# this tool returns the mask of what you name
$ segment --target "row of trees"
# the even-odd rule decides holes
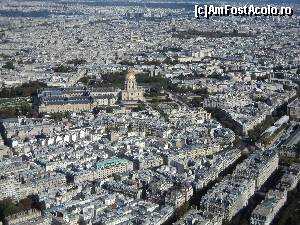
[[[78,68],[79,65],[83,65],[87,63],[88,62],[84,59],[80,58],[74,58],[76,59],[71,59],[66,62],[66,65],[62,64],[60,64],[56,66],[53,67],[52,70],[57,73],[65,73],[76,72]]]
[[[87,86],[96,87],[119,87],[119,88],[123,87],[125,80],[126,71],[121,71],[123,72],[118,72],[106,73],[101,75],[101,79],[97,79],[96,76],[85,76],[78,80],[78,82],[81,82]]]
[[[248,132],[248,136],[250,137],[252,141],[257,141],[260,137],[263,132],[269,127],[273,125],[275,121],[282,117],[282,116],[286,114],[287,110],[287,107],[288,103],[284,103],[275,110],[274,111],[272,114],[273,115],[268,115],[264,121],[256,126],[251,130]],[[289,102],[290,102],[293,100],[291,99]],[[268,142],[267,140],[266,144]],[[261,100],[263,100],[262,98]]]
[[[15,68],[13,61],[8,61],[1,67],[4,69],[10,70],[14,70]]]
[[[72,59],[67,61],[66,63],[69,64],[73,64],[74,66],[83,65],[87,63],[88,62],[84,59],[79,59],[75,58],[77,59]]]
[[[111,86],[123,88],[125,80],[126,71],[121,71],[123,72],[118,72],[106,73],[101,75],[101,80],[96,78],[96,76],[85,76],[78,80],[78,82],[81,82],[88,86],[97,87],[111,87]],[[154,88],[153,90],[161,90],[162,88],[175,87],[175,86],[170,83],[167,79],[160,76],[157,76],[151,77],[146,73],[139,73],[141,74],[136,74],[136,79],[139,85],[148,85]]]
[[[96,115],[101,111],[105,111],[107,113],[112,113],[113,112],[113,108],[111,107],[95,107],[92,112],[93,112],[94,115]]]
[[[16,87],[5,87],[1,89],[0,90],[0,101],[1,99],[2,98],[9,98],[26,97],[30,97],[34,95],[38,89],[43,88],[48,86],[44,83],[36,81],[32,81],[34,82],[25,83],[20,86]],[[8,107],[1,106],[0,109],[0,118],[14,117],[22,115],[31,116],[35,117],[39,115],[38,114],[37,110],[33,109],[31,105],[31,103],[25,101],[21,103],[16,103],[16,105],[12,106],[6,106]]]
[[[53,71],[57,73],[66,73],[75,72],[76,70],[76,68],[69,66],[61,64],[61,65],[56,66],[52,68]]]
[[[173,84],[169,84],[167,87],[167,89],[172,91],[175,92],[183,94],[186,93],[191,93],[197,95],[199,95],[207,97],[209,93],[208,94],[208,89],[206,87],[195,89],[194,89],[190,87],[181,87],[177,85]]]
[[[193,29],[191,29],[187,31],[178,31],[172,35],[174,37],[183,39],[187,39],[197,37],[215,38],[232,37],[256,37],[256,35],[248,33],[240,33],[236,30],[234,30],[231,32],[213,31],[200,31]]]
[[[153,65],[158,66],[163,64],[174,65],[178,64],[179,62],[177,58],[172,58],[168,57],[161,61],[157,60],[147,61],[139,61],[137,58],[135,61],[123,60],[120,62],[119,63],[119,64],[124,65],[131,66],[144,64],[142,65]]]
[[[248,133],[249,138],[254,142],[256,142],[260,137],[263,132],[269,127],[273,125],[275,121],[273,117],[268,115],[265,120],[261,123],[257,125],[251,130]]]
[[[283,125],[276,130],[275,132],[270,135],[271,134],[264,134],[261,138],[261,143],[266,146],[270,145],[281,132],[285,129],[286,129],[287,125],[285,124]]]
[[[202,104],[204,100],[208,95],[209,94],[203,94],[203,95],[195,97],[189,102],[191,106],[196,107],[200,107],[204,104]]]
[[[23,97],[28,97],[33,95],[36,91],[38,89],[42,88],[47,87],[47,84],[37,81],[30,81],[32,82],[22,84],[21,86],[15,87],[5,87],[0,90],[0,98],[6,98]]]
[[[18,106],[12,107],[0,107],[0,118],[5,118],[21,116],[23,115],[24,116],[36,117],[38,116],[38,112],[37,110],[32,108],[32,106],[28,103],[24,103]]]
[[[41,210],[46,208],[39,202],[38,196],[34,195],[33,195],[26,198],[19,201],[20,202],[15,202],[11,199],[10,198],[4,199],[0,201],[0,221],[4,222],[4,218],[11,215],[16,213],[34,208]]]

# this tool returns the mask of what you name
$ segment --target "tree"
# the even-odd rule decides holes
[[[139,104],[137,107],[132,109],[133,113],[134,112],[144,111],[145,109],[145,105],[143,104]]]
[[[191,102],[192,106],[197,107],[203,106],[202,105],[204,98],[202,97],[195,97],[191,100],[190,104]]]
[[[32,108],[30,104],[26,103],[28,104],[22,104],[21,107],[21,111],[22,115],[26,115],[31,114],[31,112]]]
[[[134,66],[134,63],[128,60],[121,60],[123,61],[119,62],[119,64],[124,65],[130,66]]]
[[[52,115],[51,113],[50,119],[52,119],[57,122],[59,121],[63,121],[62,120],[64,117],[65,116],[61,113],[53,113]]]
[[[101,109],[98,107],[94,107],[96,108],[93,108],[92,112],[95,117],[98,113],[99,113]]]
[[[75,70],[75,69],[69,66],[62,65],[58,65],[58,66],[52,68],[54,72],[61,73],[65,73],[74,72]]]
[[[145,94],[146,97],[156,97],[164,95],[164,94],[161,93],[162,89],[162,87],[156,86],[152,87],[151,86],[149,93]]]
[[[253,141],[257,141],[260,137],[261,135],[268,127],[272,126],[275,121],[273,117],[271,116],[267,116],[265,120],[261,123],[255,126],[252,130],[248,131],[248,135],[252,140]]]
[[[107,107],[106,110],[107,113],[113,113],[113,108],[111,107]]]
[[[66,63],[69,64],[73,64],[75,66],[82,65],[86,63],[87,61],[84,59],[79,59],[75,58],[77,59],[72,59],[67,61]]]
[[[165,64],[171,64],[172,65],[178,63],[176,61],[171,58],[167,57],[163,62]]]
[[[15,67],[12,61],[9,61],[5,63],[2,67],[4,69],[9,69],[14,70],[15,68]]]
[[[180,208],[176,209],[176,214],[177,218],[181,218],[189,209],[189,202],[185,202]]]
[[[28,97],[33,95],[37,90],[38,89],[45,87],[47,87],[48,86],[44,83],[37,81],[30,81],[32,82],[22,84],[21,86],[9,88],[2,88],[0,91],[0,98],[5,98],[22,97]]]
[[[19,206],[13,203],[11,199],[9,198],[8,198],[0,201],[0,220],[4,222],[4,218],[8,216],[19,212],[22,211],[22,208]]]
[[[200,88],[202,89],[198,89],[194,91],[194,94],[199,95],[208,95],[208,93],[207,88]]]
[[[91,79],[95,79],[95,76],[94,78],[89,76],[85,76],[81,78],[77,81],[86,85],[88,85]]]
[[[30,198],[27,198],[20,200],[19,204],[18,204],[21,208],[26,209],[26,210],[31,209],[33,201],[32,203],[32,200]]]

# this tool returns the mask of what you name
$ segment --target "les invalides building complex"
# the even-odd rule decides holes
[[[38,111],[42,113],[71,112],[91,111],[94,107],[112,106],[117,105],[121,99],[121,103],[127,106],[133,106],[144,100],[144,89],[138,86],[133,69],[129,67],[125,80],[124,91],[117,88],[93,88],[79,87],[57,88],[47,88],[39,90],[37,94],[37,98],[36,103],[38,107]]]

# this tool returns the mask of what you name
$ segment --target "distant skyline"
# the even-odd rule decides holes
[[[194,3],[213,2],[240,2],[249,4],[254,3],[264,3],[262,2],[271,3],[300,3],[298,0],[250,0],[252,1],[246,0],[198,0],[200,1],[194,0],[141,0],[137,2],[143,3],[152,2],[159,2],[164,3],[162,2],[171,3]],[[74,0],[71,2],[97,2],[114,3],[133,2],[135,2],[131,0]],[[28,1],[39,1],[44,2],[42,1],[49,2],[67,2],[70,0],[25,0]]]

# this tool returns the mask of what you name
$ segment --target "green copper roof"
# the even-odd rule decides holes
[[[113,158],[114,159],[109,159],[101,161],[98,161],[96,164],[96,168],[99,169],[115,165],[122,164],[127,164],[128,162],[129,161],[125,159]]]

